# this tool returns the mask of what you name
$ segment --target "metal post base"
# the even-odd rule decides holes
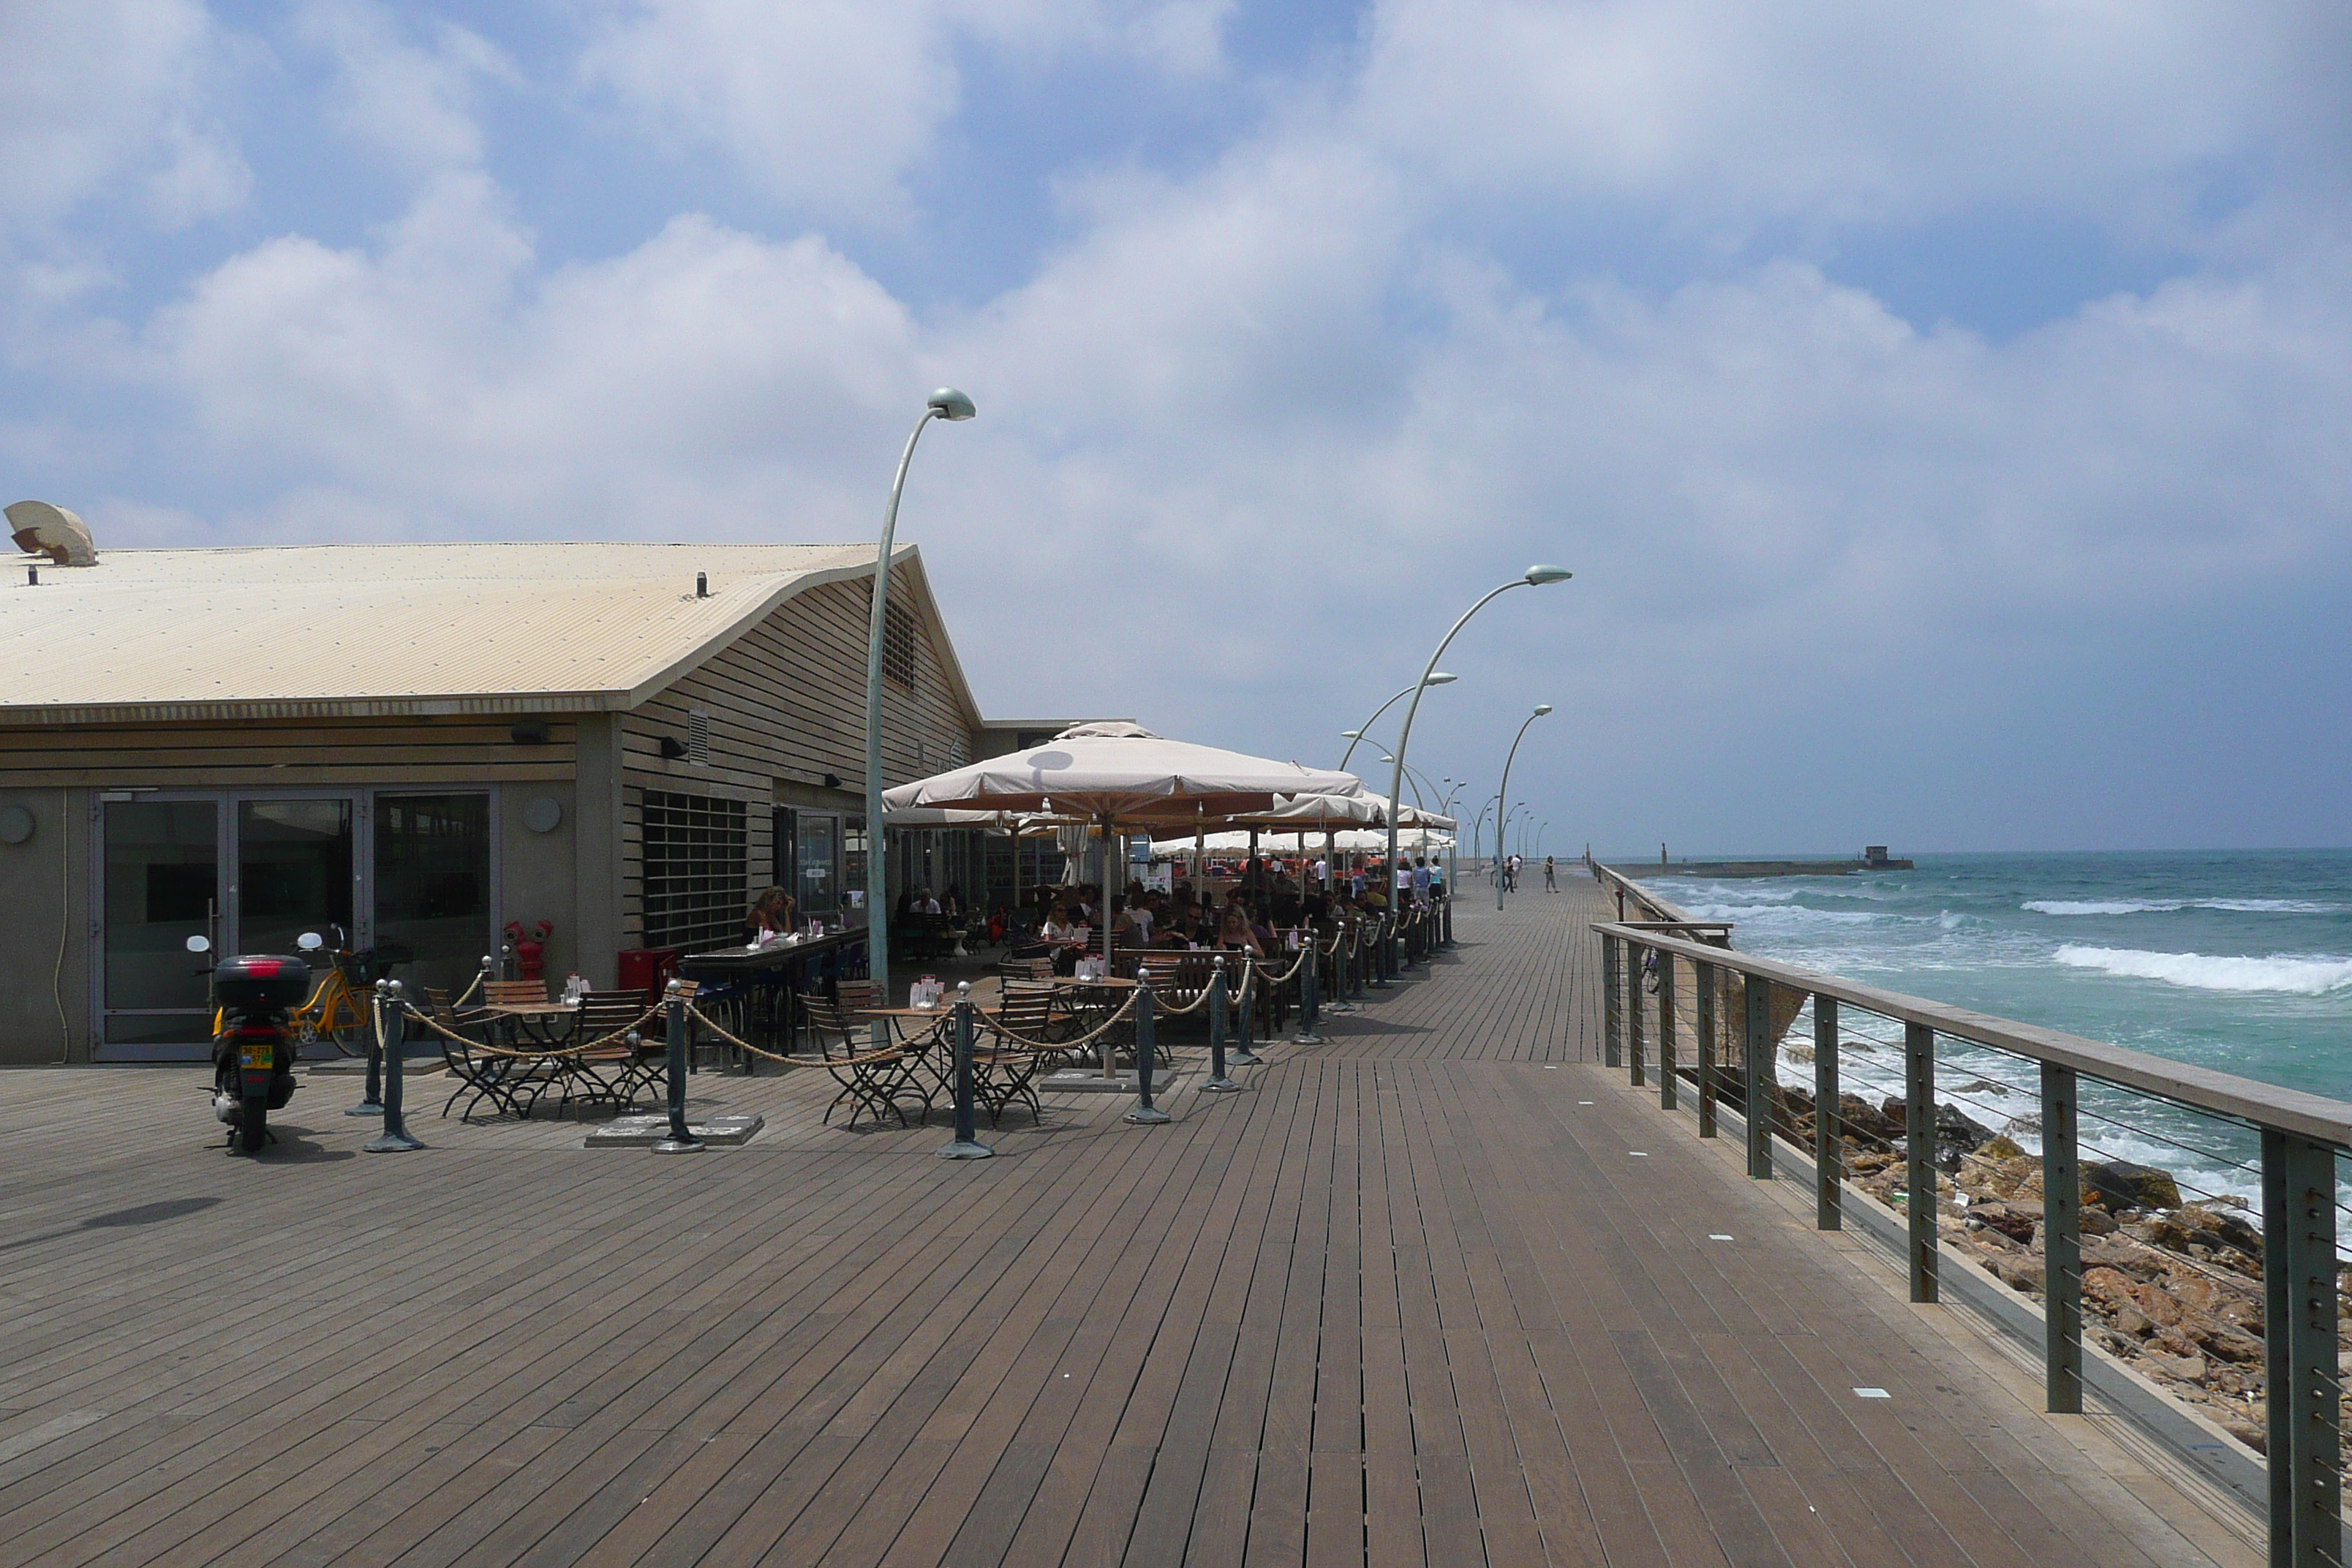
[[[1290,1043],[1296,1046],[1315,1046],[1328,1043],[1327,1037],[1310,1029],[1302,1029],[1292,1037]]]
[[[1233,1093],[1241,1091],[1242,1086],[1228,1078],[1217,1078],[1206,1081],[1199,1086],[1199,1092],[1209,1093]]]
[[[958,1140],[936,1151],[936,1157],[951,1160],[974,1160],[993,1158],[993,1149],[978,1142]]]
[[[1164,1124],[1173,1121],[1170,1114],[1154,1107],[1139,1106],[1125,1114],[1124,1121],[1132,1123],[1149,1125]]]
[[[347,1109],[343,1113],[346,1117],[381,1119],[383,1114],[383,1107],[380,1101],[363,1100]]]
[[[422,1142],[404,1134],[384,1133],[363,1143],[362,1147],[364,1152],[376,1152],[417,1151],[426,1147]]]
[[[1240,1067],[1252,1067],[1264,1065],[1265,1058],[1244,1047],[1229,1053],[1227,1060],[1230,1066]]]
[[[663,1154],[690,1153],[703,1152],[707,1146],[702,1141],[691,1138],[681,1140],[674,1138],[667,1138],[650,1146],[653,1152]]]

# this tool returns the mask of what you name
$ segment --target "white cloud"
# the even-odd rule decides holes
[[[150,220],[172,228],[232,209],[246,198],[250,176],[236,149],[206,111],[207,77],[221,46],[214,23],[200,0],[83,0],[72,5],[21,4],[0,7],[0,233],[46,230],[127,178],[137,182]]]
[[[376,0],[307,0],[295,16],[298,37],[332,59],[336,75],[326,92],[329,118],[346,134],[405,168],[421,170],[477,163],[483,154],[483,137],[476,117],[476,99],[484,82],[512,83],[517,75],[503,53],[478,34],[443,20],[411,29]],[[425,33],[429,42],[412,42],[411,30]]]
[[[402,220],[367,248],[334,249],[298,237],[272,240],[219,268],[153,326],[152,374],[185,401],[211,460],[268,474],[284,491],[259,527],[302,535],[698,535],[831,527],[835,453],[869,448],[872,415],[919,377],[905,311],[821,239],[769,242],[684,216],[631,253],[604,262],[543,267],[494,186],[470,173],[435,179]]]
[[[1704,231],[1778,218],[1815,226],[1899,221],[1992,203],[2013,203],[2142,223],[2175,217],[2197,181],[2300,116],[2296,98],[2283,99],[2294,9],[2179,0],[1998,0],[1977,5],[1889,5],[1871,0],[1796,0],[1764,7],[1729,0],[1599,0],[1567,5],[1528,0],[1389,0],[1380,6],[1359,105],[1366,132],[1447,186],[1521,201],[1540,194],[1618,199]]]

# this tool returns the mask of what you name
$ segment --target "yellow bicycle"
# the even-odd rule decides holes
[[[373,1043],[371,1010],[373,982],[370,970],[381,971],[413,959],[413,952],[404,945],[388,943],[357,952],[340,947],[331,954],[329,966],[306,1002],[290,1011],[287,1027],[300,1047],[308,1048],[324,1039],[345,1057],[363,1056]],[[316,967],[326,944],[316,933],[305,933],[298,942],[306,961]],[[217,1038],[225,1021],[216,1012],[214,1029]],[[332,927],[339,942],[346,939],[341,927]]]

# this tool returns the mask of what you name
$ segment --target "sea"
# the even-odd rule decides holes
[[[1917,857],[1916,870],[1762,879],[1717,879],[1625,870],[1694,918],[1733,921],[1736,947],[1887,989],[2024,1021],[2284,1087],[2352,1101],[2352,849],[2173,853],[1973,854]],[[2131,1095],[2084,1089],[2082,1135],[2085,1159],[2103,1154],[2173,1170],[2187,1193],[2260,1204],[2256,1142],[2242,1129]],[[1998,1053],[1948,1048],[1938,1067],[1938,1097],[2038,1151],[2035,1069]],[[1899,1026],[1849,1013],[1851,1048],[1841,1066],[1847,1087],[1875,1097],[1900,1094]],[[1784,1080],[1810,1086],[1811,1069],[1783,1052]],[[1789,1044],[1810,1040],[1809,1016],[1790,1031]]]

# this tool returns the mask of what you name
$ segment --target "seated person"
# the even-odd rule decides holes
[[[1265,952],[1239,905],[1228,905],[1218,928],[1215,945],[1221,949],[1243,951],[1262,957]]]
[[[744,946],[757,946],[761,941],[791,932],[795,925],[794,900],[780,887],[770,887],[761,892],[747,912],[743,924]]]

